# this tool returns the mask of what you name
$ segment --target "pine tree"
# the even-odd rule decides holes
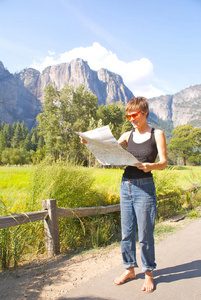
[[[28,133],[25,140],[24,145],[24,147],[26,151],[30,151],[32,149],[32,145],[31,138],[30,134]]]
[[[19,125],[21,126],[22,138],[24,140],[25,140],[28,133],[28,129],[25,125],[24,121]]]
[[[40,136],[38,140],[37,150],[38,149],[42,149],[42,148],[45,144],[44,137],[42,136]]]
[[[31,137],[32,150],[36,151],[38,143],[38,140],[36,131],[34,132],[33,133]]]
[[[15,127],[14,132],[14,133],[11,144],[13,148],[17,148],[19,145],[20,141],[24,140],[23,139],[23,137],[21,127],[19,122],[18,121]]]
[[[4,125],[2,129],[2,130],[4,136],[5,142],[5,146],[8,148],[12,147],[11,146],[11,142],[13,135],[13,130],[10,124],[8,123]]]

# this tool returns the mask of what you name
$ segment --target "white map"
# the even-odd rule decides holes
[[[112,134],[112,133],[108,125],[103,127],[88,131],[83,133],[79,132],[77,132],[78,135],[82,137],[87,141],[86,146],[95,156],[101,165],[133,165],[139,162],[133,155],[122,148]]]

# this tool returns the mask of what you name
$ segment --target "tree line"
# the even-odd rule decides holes
[[[75,90],[72,86],[66,85],[60,91],[55,87],[48,85],[44,90],[44,100],[42,104],[42,111],[37,117],[37,121],[38,125],[29,132],[24,123],[16,122],[11,126],[10,124],[1,123],[0,128],[0,164],[6,165],[38,163],[46,157],[50,157],[53,161],[60,160],[67,160],[75,164],[90,165],[96,162],[94,158],[84,146],[80,142],[79,137],[76,132],[82,132],[106,125],[109,125],[112,132],[117,140],[122,133],[131,130],[132,126],[128,120],[124,117],[125,113],[125,106],[122,102],[118,102],[108,105],[98,105],[97,97],[92,92],[88,91],[81,85]],[[151,113],[148,121],[151,125],[164,130],[167,135],[171,137],[168,147],[168,156],[169,164],[189,164],[200,165],[201,161],[201,128],[194,128],[191,124],[178,126],[170,133],[171,126],[160,121],[156,122]]]
[[[19,121],[13,123],[12,127],[11,124],[2,122],[0,126],[0,164],[7,165],[7,164],[14,165],[23,164],[36,163],[42,160],[45,156],[45,144],[43,136],[39,134],[38,128],[32,128],[30,132],[28,131],[28,127],[26,127],[24,122],[20,123]]]

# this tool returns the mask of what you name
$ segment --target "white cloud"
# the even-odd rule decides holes
[[[133,84],[133,88],[132,89],[130,88],[132,91],[135,91],[134,95],[137,96],[143,96],[148,98],[157,97],[165,94],[165,92],[153,86],[153,84],[147,84],[145,83],[141,85],[140,86],[136,84]]]
[[[48,54],[51,55],[55,55],[55,52],[50,50],[48,50]]]
[[[99,43],[95,42],[92,46],[86,47],[78,47],[59,55],[56,59],[56,55],[53,51],[48,51],[48,56],[40,62],[35,62],[30,66],[42,72],[47,66],[51,66],[57,64],[70,62],[77,58],[81,58],[86,61],[87,61],[91,69],[96,71],[102,68],[105,68],[109,70],[122,76],[124,82],[127,87],[132,91],[135,96],[140,96],[151,97],[158,96],[165,93],[153,86],[152,81],[154,80],[153,65],[151,61],[147,58],[142,58],[139,60],[134,60],[130,62],[125,62],[119,59],[116,54],[100,45]]]
[[[34,61],[31,65],[31,69],[32,68],[39,70],[41,73],[46,67],[54,65],[60,63],[58,62],[54,59],[53,55],[51,55],[48,53],[49,55],[44,58],[46,59],[42,60],[40,61],[42,62],[38,62]]]

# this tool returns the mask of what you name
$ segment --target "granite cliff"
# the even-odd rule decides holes
[[[121,101],[126,104],[134,94],[125,86],[121,77],[117,74],[111,72],[105,69],[101,69],[98,71],[91,70],[87,63],[81,59],[77,59],[69,63],[64,63],[48,67],[41,73],[33,68],[23,69],[20,73],[12,74],[4,68],[3,62],[0,62],[0,122],[12,123],[19,120],[20,122],[24,121],[26,125],[30,128],[36,125],[36,116],[41,110],[43,98],[43,92],[44,88],[47,84],[51,83],[60,90],[62,89],[65,83],[77,87],[81,84],[88,90],[90,90],[97,95],[99,105],[103,104],[105,105],[113,103],[117,101]],[[152,98],[150,100],[150,110],[158,117],[166,122],[173,122],[174,126],[190,123],[201,128],[201,85],[197,85],[183,90],[174,95],[168,95]]]
[[[125,86],[121,77],[117,74],[111,72],[105,69],[102,69],[96,72],[96,71],[91,70],[87,63],[81,59],[77,59],[69,63],[65,63],[48,67],[41,73],[34,69],[29,68],[23,70],[19,73],[13,75],[5,69],[2,62],[0,62],[0,123],[1,121],[12,123],[18,120],[20,121],[25,121],[26,126],[30,128],[35,125],[35,119],[37,115],[41,110],[41,103],[43,100],[43,90],[47,84],[52,84],[60,90],[66,83],[77,88],[80,84],[84,85],[86,89],[91,91],[97,95],[99,105],[104,104],[104,105],[113,103],[117,101],[121,101],[127,103],[133,95],[131,91]]]
[[[102,69],[96,72],[90,69],[87,62],[86,62],[81,59],[77,59],[69,63],[65,63],[48,67],[41,73],[38,83],[38,87],[37,96],[42,102],[43,96],[43,92],[44,88],[47,84],[52,83],[60,90],[64,85],[66,83],[75,87],[77,87],[81,84],[85,86],[86,89],[91,91],[97,95],[99,105],[104,104],[109,104],[113,103],[117,101],[121,101],[127,103],[133,95],[131,91],[125,86],[121,77],[120,76],[105,69]]]
[[[34,82],[36,82],[38,77],[40,73],[36,71],[25,70],[18,74],[12,74],[7,71],[4,67],[0,61],[0,122],[11,123],[11,124],[16,121],[24,121],[26,125],[30,128],[36,125],[36,115],[40,112],[41,108],[41,103],[34,93]]]
[[[172,121],[174,127],[180,125],[184,125],[190,122],[193,126],[201,128],[201,85],[197,85],[192,87],[187,88],[174,95],[169,95],[152,98],[150,100],[150,109],[160,118],[165,121]]]

